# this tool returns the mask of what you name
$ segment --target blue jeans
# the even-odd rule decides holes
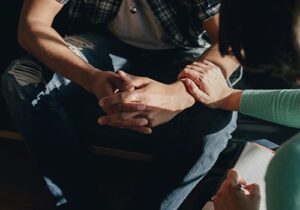
[[[48,188],[56,200],[56,206],[66,209],[108,209],[103,195],[99,195],[99,190],[95,183],[84,141],[87,137],[96,142],[100,142],[107,138],[112,140],[120,138],[151,142],[154,146],[154,157],[152,165],[153,169],[148,182],[133,203],[127,209],[176,210],[200,180],[204,177],[214,164],[220,152],[226,147],[227,143],[236,127],[236,113],[219,110],[210,110],[198,103],[182,112],[169,122],[154,129],[153,134],[149,135],[140,134],[133,131],[109,127],[97,126],[97,118],[105,113],[99,108],[95,97],[76,84],[56,73],[52,72],[28,55],[13,62],[2,77],[3,93],[13,119],[24,138],[43,175]],[[129,73],[141,76],[146,76],[165,83],[174,82],[183,66],[199,57],[205,49],[201,48],[189,50],[177,49],[152,51],[136,48],[125,44],[108,34],[84,34],[66,37],[70,49],[87,62],[100,69],[115,70],[121,69]]]

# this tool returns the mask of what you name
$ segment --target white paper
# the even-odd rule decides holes
[[[243,150],[234,167],[238,170],[239,174],[244,178],[247,183],[248,184],[257,183],[260,187],[261,197],[261,201],[260,210],[267,210],[266,205],[265,177],[266,173],[269,164],[274,155],[273,151],[269,149],[255,143],[253,143],[247,142],[247,143]]]

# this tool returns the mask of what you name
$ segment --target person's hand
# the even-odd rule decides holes
[[[136,89],[132,91],[121,91],[115,94],[102,99],[100,105],[103,109],[108,110],[110,114],[99,118],[99,123],[102,125],[109,125],[117,127],[129,128],[144,133],[151,133],[151,128],[167,122],[176,116],[180,112],[186,108],[193,105],[194,101],[193,97],[186,92],[184,84],[180,81],[169,85],[161,83],[146,77],[141,77],[130,75],[124,72],[120,71],[119,76],[125,80],[130,80]],[[141,130],[138,128],[147,128],[147,130]]]
[[[214,209],[217,210],[259,210],[260,204],[260,189],[257,184],[253,184],[247,185],[243,179],[239,175],[237,171],[232,168],[228,173],[226,180],[222,184],[217,194],[213,197]]]
[[[184,81],[189,91],[194,97],[198,101],[202,103],[210,108],[214,108],[231,109],[227,107],[229,107],[231,102],[229,99],[233,93],[240,90],[235,90],[229,87],[224,77],[220,68],[211,62],[205,60],[202,62],[198,61],[186,66],[181,72],[178,77]]]
[[[89,82],[90,81],[89,87],[89,91],[94,94],[97,98],[100,101],[103,97],[108,96],[114,94],[119,91],[129,91],[134,89],[133,84],[128,80],[121,78],[117,73],[109,71],[104,71],[96,70],[90,76]]]

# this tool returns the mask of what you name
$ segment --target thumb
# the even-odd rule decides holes
[[[134,86],[134,85],[131,80],[128,80],[130,79],[124,77],[122,78],[119,74],[120,73],[116,73],[118,74],[116,77],[110,78],[110,81],[111,83],[114,87],[115,88],[120,91],[133,91],[135,87]]]
[[[147,83],[148,79],[146,77],[142,77],[129,74],[121,70],[119,70],[118,72],[118,76],[119,75],[121,79],[127,83],[133,84],[132,85],[136,88],[138,88],[142,86],[146,83]]]

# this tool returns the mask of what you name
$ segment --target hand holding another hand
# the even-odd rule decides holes
[[[100,100],[104,97],[112,95],[119,91],[129,91],[134,89],[133,85],[129,80],[125,80],[118,75],[117,73],[109,71],[105,71],[95,70],[89,77],[90,84],[89,85],[89,91],[94,94],[97,98],[99,100]]]
[[[237,104],[232,104],[231,98],[234,93],[241,92],[238,90],[236,90],[229,87],[224,77],[220,68],[211,62],[204,60],[203,62],[199,61],[186,66],[179,75],[178,77],[184,81],[189,91],[194,97],[198,101],[202,103],[210,108],[218,108],[232,110],[236,109],[236,107],[233,108],[232,106]],[[239,103],[239,101],[234,101],[234,103]]]
[[[181,111],[194,103],[194,99],[190,96],[182,91],[184,89],[184,85],[180,82],[170,84],[164,84],[146,77],[140,77],[131,75],[124,72],[120,71],[119,76],[125,80],[130,82],[134,85],[134,90],[125,91],[121,91],[115,94],[105,97],[101,100],[100,105],[104,110],[108,110],[108,115],[99,118],[99,123],[102,125],[109,125],[117,127],[129,128],[144,133],[151,133],[151,128],[167,122],[177,115]],[[188,98],[180,98],[184,96]]]

